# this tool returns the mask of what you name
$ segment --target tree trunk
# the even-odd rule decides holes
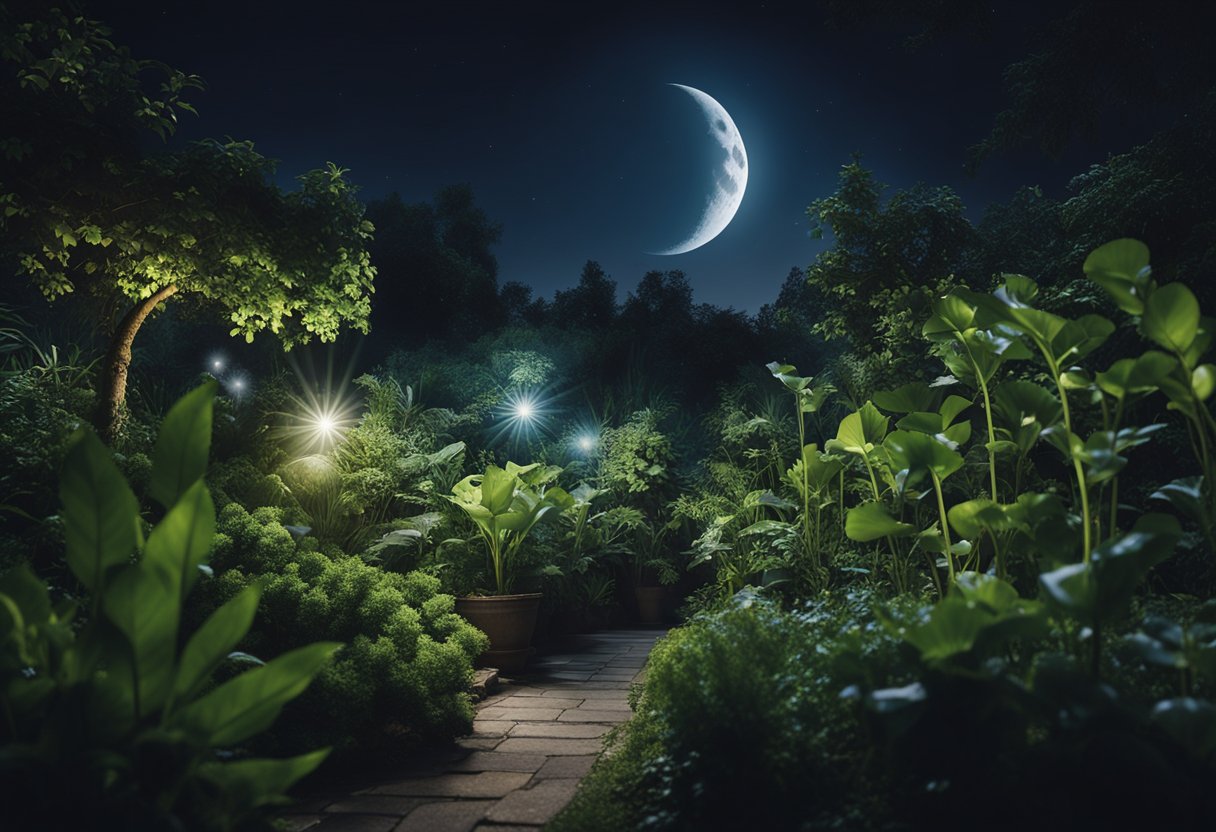
[[[108,444],[112,444],[122,425],[125,394],[134,338],[145,320],[158,305],[177,292],[176,285],[169,285],[159,290],[130,309],[119,323],[112,337],[103,363],[95,423],[101,438]]]

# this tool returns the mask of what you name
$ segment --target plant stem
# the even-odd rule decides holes
[[[1118,518],[1118,488],[1119,478],[1117,474],[1111,480],[1111,504],[1108,535],[1112,539],[1117,536],[1118,530],[1117,524]],[[1113,423],[1110,428],[1117,437],[1125,400],[1120,398],[1116,407]]]
[[[802,519],[804,544],[811,556],[812,565],[817,573],[820,563],[820,559],[816,541],[812,541],[809,511],[809,475],[805,449],[805,416],[802,410],[801,393],[796,393],[795,398],[797,409],[799,436],[799,462],[801,463],[802,483],[801,495],[803,504]]]
[[[945,544],[949,583],[953,585],[955,581],[955,574],[952,548],[940,479],[934,471],[930,469],[930,473],[934,486],[939,513],[943,539]]]
[[[993,502],[999,503],[996,471],[995,444],[995,435],[991,404],[987,382],[982,373],[970,348],[963,339],[962,344],[966,350],[983,397],[988,437],[988,451],[991,494]]]
[[[846,526],[845,513],[845,488],[844,469],[842,465],[839,475],[839,502],[840,506],[839,511],[841,527],[841,532],[843,535]]]
[[[867,455],[863,452],[862,457],[867,469],[875,501],[881,504],[881,497],[874,472]],[[899,557],[897,549],[893,539],[890,535],[886,535],[885,537],[892,556],[893,562],[898,561]],[[843,505],[843,482],[842,484],[842,507]],[[843,508],[842,510],[842,519],[843,517]]]
[[[1091,556],[1092,540],[1091,518],[1088,495],[1084,471],[1080,460],[1072,446],[1072,436],[1071,419],[1067,393],[1062,383],[1058,366],[1050,356],[1050,352],[1040,345],[1040,349],[1047,361],[1061,399],[1063,420],[1067,435],[1066,440],[1077,481],[1083,521],[1083,562],[1089,564]]]

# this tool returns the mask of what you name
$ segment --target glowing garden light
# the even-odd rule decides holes
[[[587,435],[582,435],[576,440],[576,444],[581,451],[588,453],[595,449],[598,440],[595,437]]]
[[[275,424],[272,433],[298,461],[312,457],[316,464],[346,441],[347,433],[359,423],[363,405],[363,397],[352,392],[350,386],[353,366],[348,364],[344,372],[335,372],[333,351],[324,352],[326,363],[325,372],[318,372],[311,353],[289,353],[288,359],[296,378],[295,392],[288,392],[289,408],[274,412]]]
[[[514,445],[535,435],[546,433],[546,425],[548,413],[546,401],[537,397],[535,391],[512,390],[506,393],[496,409],[497,423],[490,431],[492,443],[507,440]]]
[[[229,395],[235,399],[241,399],[248,395],[252,390],[253,385],[249,378],[243,373],[231,373],[222,381]]]
[[[305,444],[308,449],[315,451],[325,451],[341,443],[347,431],[356,421],[352,414],[353,408],[340,400],[326,400],[322,399],[302,405],[302,411],[297,417],[297,424],[292,430]]]

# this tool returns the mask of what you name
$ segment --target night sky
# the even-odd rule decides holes
[[[445,184],[470,183],[479,206],[504,229],[498,282],[523,281],[544,295],[575,283],[585,260],[598,260],[620,286],[620,299],[648,269],[683,269],[694,285],[696,300],[754,311],[773,298],[791,267],[808,265],[825,243],[808,239],[807,203],[834,192],[838,168],[857,150],[881,181],[899,188],[920,181],[954,186],[976,220],[988,202],[1007,200],[1017,186],[1037,184],[1057,195],[1071,176],[1144,137],[1133,129],[1075,147],[1057,163],[1034,152],[991,159],[974,178],[963,173],[966,148],[983,138],[1006,99],[1000,86],[1003,67],[1026,54],[1049,15],[1052,4],[993,3],[985,32],[959,32],[911,52],[901,45],[909,30],[875,24],[845,31],[829,29],[815,3],[796,4],[796,11],[744,4],[562,5],[334,3],[323,13],[305,12],[306,4],[193,2],[150,6],[114,0],[87,5],[137,57],[155,58],[203,77],[208,89],[193,98],[201,117],[186,116],[176,141],[223,136],[253,140],[261,153],[279,160],[282,181],[331,160],[347,168],[367,200],[398,191],[406,201],[426,201]],[[714,146],[696,104],[670,82],[697,87],[717,99],[733,117],[746,145],[750,172],[746,195],[734,220],[717,239],[691,253],[667,257],[644,253],[672,246],[688,237],[706,200],[705,178]]]

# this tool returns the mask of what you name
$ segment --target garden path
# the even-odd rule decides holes
[[[472,735],[457,740],[453,748],[431,753],[427,759],[377,778],[376,782],[353,792],[309,799],[294,806],[285,819],[293,832],[459,832],[539,829],[564,807],[602,749],[602,738],[610,729],[632,716],[626,700],[629,686],[642,679],[648,654],[665,630],[614,630],[579,636],[563,653],[545,655],[532,662],[526,675],[501,683],[498,692],[479,703]]]

